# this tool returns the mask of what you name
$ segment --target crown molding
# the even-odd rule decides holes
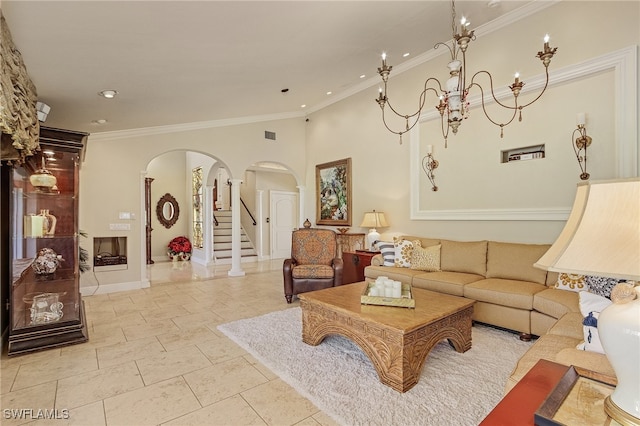
[[[170,125],[116,131],[92,133],[89,137],[92,141],[111,140],[149,136],[206,129],[256,123],[262,122],[301,118],[305,117],[306,113],[296,112],[283,113],[255,116],[250,116],[226,119]]]

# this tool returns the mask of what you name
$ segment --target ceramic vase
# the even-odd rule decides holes
[[[623,424],[640,424],[640,285],[633,289],[636,294],[636,299],[626,303],[613,303],[602,311],[598,319],[598,330],[604,350],[616,374],[618,381],[615,391],[605,400],[605,411],[613,418]]]
[[[50,236],[54,235],[56,227],[57,222],[57,218],[53,215],[52,215],[48,209],[42,209],[39,216],[43,216],[43,236]]]

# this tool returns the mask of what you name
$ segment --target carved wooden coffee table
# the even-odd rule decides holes
[[[474,301],[454,296],[414,288],[415,309],[397,307],[361,305],[360,296],[364,290],[365,282],[361,282],[305,293],[299,295],[302,311],[302,340],[309,345],[316,346],[321,343],[326,336],[336,334],[349,338],[359,346],[372,362],[382,383],[400,392],[405,392],[413,387],[418,381],[426,358],[435,345],[446,338],[457,352],[465,352],[472,347],[472,318]]]

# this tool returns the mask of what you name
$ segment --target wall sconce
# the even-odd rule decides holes
[[[439,189],[435,183],[435,177],[434,170],[439,167],[439,163],[433,156],[433,145],[427,145],[427,155],[423,158],[422,162],[422,166],[424,171],[432,185],[432,191],[436,191]]]
[[[586,113],[577,113],[577,128],[573,131],[571,139],[572,139],[572,145],[581,170],[580,179],[583,180],[589,180],[590,175],[587,171],[587,149],[591,144],[592,138],[587,135],[585,126],[586,122]],[[575,138],[577,131],[578,135]]]

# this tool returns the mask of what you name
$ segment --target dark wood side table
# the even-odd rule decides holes
[[[541,359],[525,375],[504,397],[479,425],[484,426],[506,426],[510,425],[521,426],[534,425],[534,414],[558,383],[565,373],[569,370],[568,366]]]
[[[342,253],[343,265],[343,284],[349,284],[364,281],[364,267],[371,265],[371,259],[380,252],[362,251],[358,250],[356,251],[346,251]]]
[[[524,376],[504,397],[479,425],[482,426],[520,426],[535,425],[535,414],[565,375],[572,367],[541,359]],[[620,424],[605,415],[606,419],[604,425],[612,426]],[[607,378],[606,382],[615,379]]]

